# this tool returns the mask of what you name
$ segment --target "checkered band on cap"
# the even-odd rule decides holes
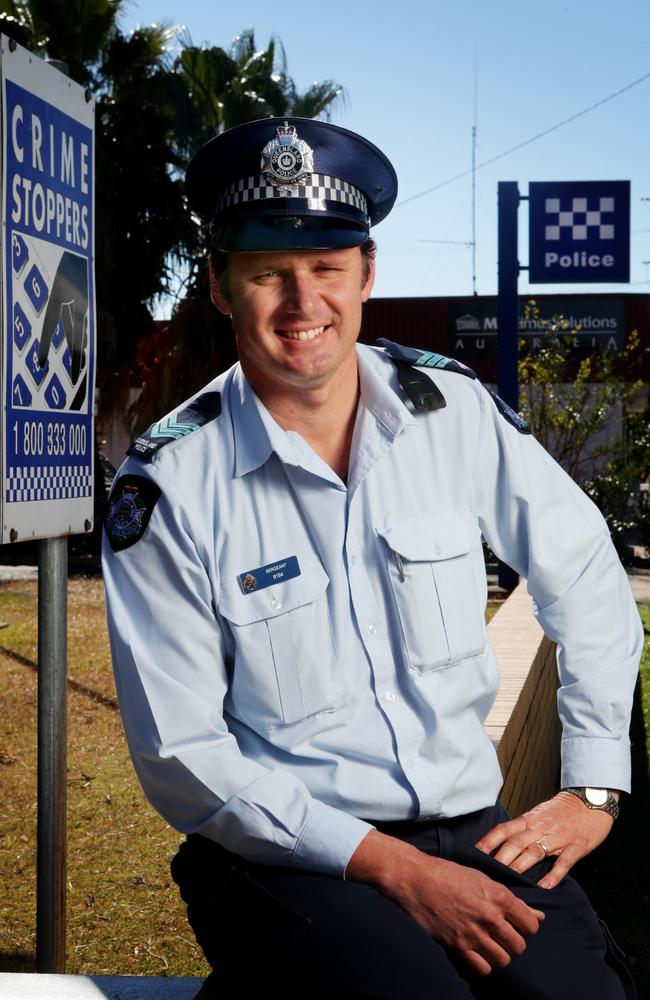
[[[310,182],[279,186],[268,183],[263,176],[255,176],[241,179],[229,185],[217,203],[216,212],[218,213],[234,206],[254,201],[283,198],[291,198],[304,199],[307,203],[305,208],[320,211],[329,211],[328,202],[337,202],[351,206],[368,216],[367,200],[360,190],[348,182],[341,179],[313,172]]]

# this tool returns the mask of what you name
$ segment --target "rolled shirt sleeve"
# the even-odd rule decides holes
[[[527,579],[528,590],[534,601],[535,613],[545,633],[556,642],[559,677],[558,708],[562,726],[562,787],[593,785],[630,791],[629,723],[635,683],[643,642],[643,630],[627,577],[613,545],[604,519],[594,504],[530,434],[522,433],[500,413],[486,390],[481,390],[481,414],[476,463],[475,498],[483,535],[497,556]]]
[[[187,508],[174,488],[159,481],[161,494],[141,539],[118,552],[104,536],[103,561],[109,631],[117,690],[129,748],[138,777],[150,802],[172,826],[185,833],[197,832],[254,862],[299,867],[343,877],[349,859],[372,825],[314,799],[303,782],[286,769],[270,769],[243,755],[223,716],[223,702],[228,686],[223,624],[215,608],[214,591],[201,549],[192,534]],[[130,470],[142,476],[143,466],[135,462]],[[148,467],[146,475],[156,482],[156,468]]]

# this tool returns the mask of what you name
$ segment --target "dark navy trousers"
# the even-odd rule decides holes
[[[528,904],[547,915],[521,956],[515,956],[505,969],[494,970],[488,977],[470,977],[458,971],[447,953],[404,909],[372,886],[306,871],[251,863],[198,835],[189,836],[172,862],[172,874],[187,905],[189,921],[214,972],[215,996],[239,995],[243,988],[278,989],[285,999],[333,1000],[573,1000],[582,995],[594,1000],[633,1000],[637,995],[621,953],[576,882],[568,876],[553,890],[538,889],[536,883],[551,866],[553,860],[543,861],[522,876],[472,846],[481,835],[508,815],[499,804],[464,817],[419,823],[370,821],[382,832],[403,840],[428,854],[477,869],[507,887]]]

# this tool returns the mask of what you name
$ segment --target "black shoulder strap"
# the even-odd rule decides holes
[[[439,389],[428,375],[407,363],[393,359],[397,369],[397,376],[400,384],[413,404],[416,410],[423,410],[432,411],[446,407],[446,400]]]
[[[441,391],[428,375],[419,368],[434,368],[454,371],[476,379],[476,374],[462,363],[435,353],[397,344],[381,337],[376,343],[382,346],[397,368],[398,380],[416,410],[432,411],[446,407],[446,401]]]

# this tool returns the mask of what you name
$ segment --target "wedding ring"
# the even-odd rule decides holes
[[[549,850],[543,839],[539,838],[535,843],[543,850],[544,854],[544,860],[549,856]]]

